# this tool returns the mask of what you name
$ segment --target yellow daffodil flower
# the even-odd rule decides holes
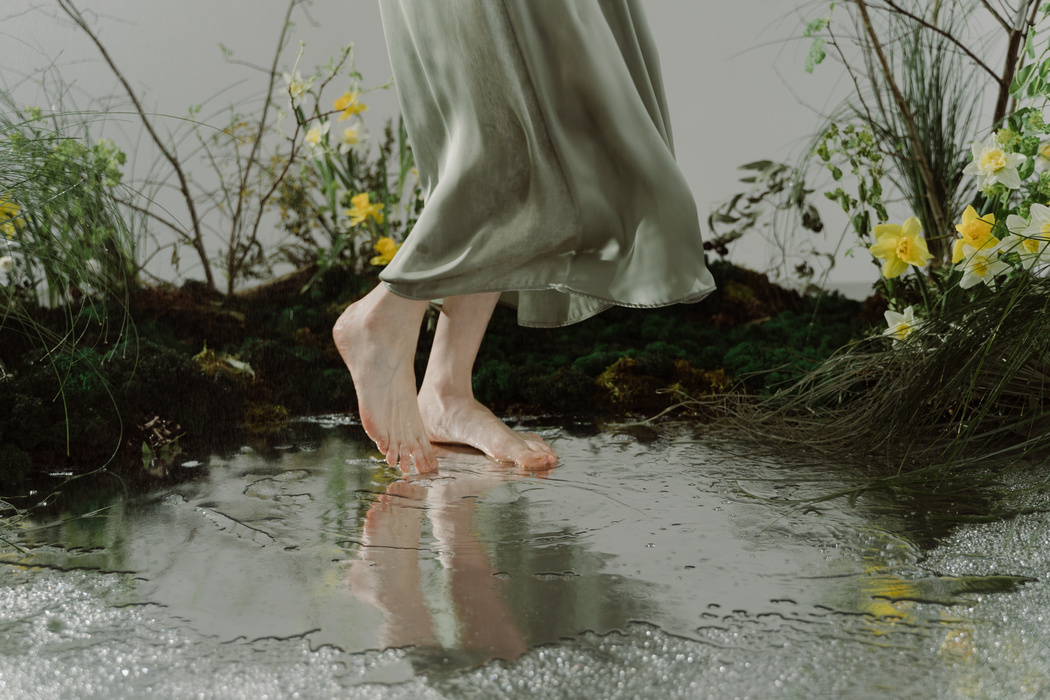
[[[20,217],[21,209],[18,205],[6,198],[0,198],[0,230],[9,238],[15,236],[16,228],[23,228],[25,224],[24,219]]]
[[[333,103],[333,108],[342,112],[339,117],[339,121],[343,121],[368,109],[367,105],[364,104],[359,101],[360,95],[359,91],[347,92]]]
[[[402,245],[399,243],[395,243],[390,237],[382,237],[376,243],[374,248],[380,254],[371,258],[370,265],[381,266],[389,264]]]
[[[877,242],[868,248],[874,257],[884,260],[883,277],[894,278],[906,271],[910,264],[921,268],[933,257],[929,252],[926,240],[920,236],[921,224],[917,218],[911,217],[905,221],[903,225],[891,224],[880,224],[872,230]]]
[[[956,225],[956,229],[961,236],[953,243],[952,258],[953,264],[957,264],[964,259],[963,247],[968,245],[978,250],[997,245],[1000,241],[992,233],[995,222],[995,217],[993,213],[987,214],[983,217],[979,217],[976,211],[972,206],[968,206],[962,216],[961,223]]]
[[[382,224],[384,220],[384,215],[382,211],[384,204],[380,203],[373,204],[369,202],[369,193],[361,193],[351,198],[351,208],[345,211],[345,214],[350,217],[350,225],[355,226],[364,222],[368,217],[372,217],[377,224]]]

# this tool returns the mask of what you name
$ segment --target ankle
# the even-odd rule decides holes
[[[441,405],[464,400],[474,400],[472,388],[470,382],[457,381],[447,378],[434,379],[428,375],[424,377],[420,390],[420,395],[435,400]]]

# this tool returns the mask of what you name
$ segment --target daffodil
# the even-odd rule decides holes
[[[1010,267],[1007,263],[1001,260],[999,255],[1001,242],[995,245],[978,249],[964,243],[963,250],[965,262],[963,270],[964,274],[960,284],[962,288],[967,289],[983,282],[991,288],[995,287],[996,277],[1008,271]]]
[[[910,264],[921,268],[933,257],[929,252],[926,240],[920,236],[921,224],[917,218],[911,217],[905,221],[903,225],[891,224],[880,224],[872,230],[877,242],[868,248],[874,257],[884,260],[883,277],[894,278],[906,271]]]
[[[993,227],[995,223],[995,216],[991,212],[983,217],[979,217],[976,211],[972,206],[968,206],[963,213],[961,223],[955,226],[961,237],[953,243],[953,251],[952,262],[958,264],[964,257],[963,250],[964,246],[968,245],[976,249],[981,249],[988,246],[994,246],[1000,242],[993,234]]]
[[[360,93],[357,91],[348,91],[341,97],[334,102],[333,109],[343,112],[339,117],[340,122],[363,112],[368,109],[367,105],[360,102]]]
[[[350,226],[356,226],[371,217],[379,224],[382,224],[384,220],[384,215],[382,211],[384,204],[380,203],[369,203],[369,193],[361,193],[351,198],[351,208],[345,211],[345,214],[350,217]]]
[[[1035,156],[1035,172],[1040,173],[1050,168],[1050,140],[1040,142],[1040,145]]]
[[[12,271],[15,265],[13,257],[9,256],[0,257],[0,272],[4,273],[8,273]]]
[[[339,138],[339,152],[344,155],[363,146],[369,135],[363,129],[363,125],[360,120],[356,120],[341,131]]]
[[[923,323],[915,319],[913,306],[909,306],[901,312],[896,312],[891,310],[887,310],[884,315],[888,328],[882,335],[892,337],[895,343],[903,341]]]
[[[1012,235],[1003,242],[1001,249],[1005,252],[1013,252],[1018,253],[1022,266],[1029,271],[1045,263],[1050,263],[1050,207],[1039,204],[1031,204],[1031,222],[1016,215],[1010,215],[1007,219],[1007,227]]]
[[[21,208],[9,199],[5,198],[0,198],[0,230],[9,238],[15,236],[16,228],[22,228],[25,224],[24,219],[20,217]]]
[[[316,124],[309,129],[304,138],[304,142],[311,154],[317,156],[323,149],[323,145],[324,139],[330,128],[330,122],[325,122],[321,124]]]
[[[1017,170],[1028,158],[1022,154],[1007,152],[999,141],[996,134],[991,134],[984,142],[974,142],[971,147],[973,159],[965,168],[964,173],[975,175],[977,179],[977,184],[980,189],[984,190],[999,182],[1010,189],[1017,189],[1022,184]]]
[[[401,243],[396,243],[389,237],[381,237],[376,243],[374,248],[380,254],[371,258],[370,265],[380,266],[389,264],[401,246]]]
[[[281,75],[285,83],[285,91],[289,96],[293,109],[299,107],[305,95],[309,90],[314,80],[314,77],[304,80],[300,72],[296,70],[294,73],[286,72]]]

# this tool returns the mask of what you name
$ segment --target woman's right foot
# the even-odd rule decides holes
[[[407,299],[393,294],[381,284],[370,293],[347,308],[337,321],[333,329],[335,345],[349,370],[357,393],[359,410],[363,428],[386,458],[387,463],[407,473],[414,463],[419,474],[437,470],[437,458],[428,438],[419,412],[413,366],[419,329],[427,302]]]

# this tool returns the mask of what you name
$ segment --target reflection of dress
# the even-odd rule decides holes
[[[673,157],[671,132],[655,48],[638,0],[380,0],[384,26],[398,92],[426,197],[426,206],[413,232],[381,278],[402,297],[430,298],[497,290],[516,303],[522,325],[554,326],[579,321],[613,304],[644,307],[699,300],[714,288],[705,267],[696,206]]]

